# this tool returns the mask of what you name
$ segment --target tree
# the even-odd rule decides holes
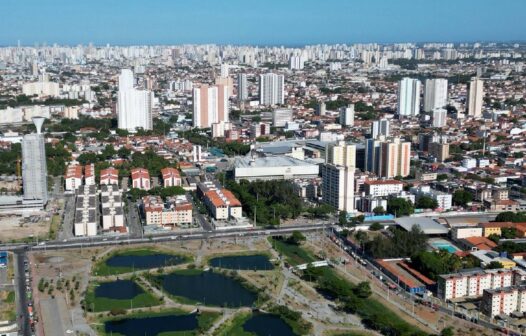
[[[437,180],[439,181],[443,181],[448,179],[448,175],[446,174],[438,174],[437,176]]]
[[[369,282],[365,281],[364,281],[362,282],[361,282],[355,287],[353,291],[356,295],[357,296],[364,299],[369,297],[372,293]]]
[[[503,268],[503,264],[500,262],[496,261],[492,261],[484,267],[486,268],[484,269],[499,269]]]
[[[339,224],[342,226],[347,226],[348,223],[347,218],[347,212],[345,211],[340,211],[339,214]]]
[[[299,231],[294,231],[291,235],[287,240],[290,244],[299,245],[303,242],[306,241],[306,237]]]
[[[526,213],[524,212],[519,212],[515,213],[510,211],[505,212],[499,213],[495,219],[495,222],[526,222]]]
[[[392,214],[394,214],[398,217],[405,216],[407,216],[413,213],[414,213],[414,208],[411,202],[405,199],[401,198],[391,198],[388,200],[387,207],[387,211]]]
[[[375,222],[370,225],[369,230],[374,231],[378,231],[383,229],[384,227],[384,226],[377,222]]]
[[[517,232],[516,228],[510,227],[512,228],[502,228],[501,231],[501,238],[508,239],[513,239],[517,237]]]
[[[123,159],[127,159],[131,154],[131,151],[127,148],[123,146],[124,147],[119,148],[119,150],[117,152],[118,157]]]
[[[384,210],[383,206],[378,206],[373,209],[373,213],[376,215],[381,215],[385,213],[385,208]]]
[[[466,190],[460,189],[461,190],[456,190],[453,195],[453,203],[460,206],[464,207],[469,203],[472,201],[472,194]]]
[[[447,327],[443,329],[442,330],[440,334],[440,336],[454,336],[454,332],[452,327]]]
[[[428,196],[420,196],[416,202],[416,207],[420,209],[436,209],[438,206],[438,202],[434,199]]]
[[[489,235],[488,238],[489,239],[497,244],[499,243],[500,237],[500,236],[494,233],[493,233]]]

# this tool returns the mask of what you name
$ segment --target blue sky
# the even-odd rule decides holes
[[[526,40],[526,0],[256,0],[0,0],[0,45],[15,45],[19,39],[24,46],[40,43],[78,44],[92,42],[96,44],[168,44],[191,43],[298,45],[316,43],[463,41],[509,41]]]

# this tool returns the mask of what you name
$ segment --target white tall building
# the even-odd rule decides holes
[[[269,73],[260,75],[259,91],[260,99],[260,105],[280,105],[284,104],[284,76],[272,73]]]
[[[349,104],[348,107],[344,107],[340,108],[340,113],[339,120],[341,125],[344,126],[354,126],[354,117],[355,115],[354,104]]]
[[[376,139],[380,136],[388,137],[390,134],[390,121],[387,119],[382,119],[375,121],[372,123],[371,130],[371,135],[372,139]]]
[[[434,79],[426,79],[425,83],[424,104],[424,112],[431,112],[437,108],[443,108],[447,105],[448,101],[448,83],[447,79],[441,78]]]
[[[303,70],[305,62],[305,58],[302,56],[291,56],[289,60],[289,68],[292,70]]]
[[[44,136],[41,132],[42,125],[45,119],[41,117],[34,117],[33,121],[36,127],[36,133],[27,134],[23,137],[22,144],[22,172],[24,195],[24,200],[41,200],[44,205],[48,199],[47,186],[47,168]]]
[[[323,203],[324,202],[341,211],[353,212],[355,208],[354,205],[354,182],[356,159],[356,145],[346,144],[343,140],[335,145],[329,147],[325,164],[321,164],[322,186]]]
[[[118,105],[118,128],[134,132],[139,128],[143,128],[145,130],[151,130],[153,126],[152,117],[152,107],[153,93],[146,90],[139,90],[134,88],[134,81],[133,72],[128,69],[122,69],[119,78]]]
[[[229,119],[228,90],[228,86],[220,84],[215,86],[202,85],[199,87],[193,89],[193,123],[194,127],[203,128],[210,128],[214,123],[227,122]]]
[[[482,113],[483,97],[484,93],[483,88],[483,81],[476,77],[471,79],[469,85],[468,98],[467,102],[468,106],[468,115],[472,117],[476,118],[480,117]]]
[[[445,126],[446,126],[447,120],[447,112],[448,111],[443,108],[437,108],[433,110],[433,116],[432,114],[433,120],[433,127],[441,128]]]
[[[238,101],[244,101],[248,99],[248,92],[247,75],[242,73],[241,73],[237,75],[238,82],[237,91]]]
[[[397,111],[399,116],[417,116],[420,111],[420,91],[421,83],[418,79],[404,78],[399,82],[398,101],[398,106]]]

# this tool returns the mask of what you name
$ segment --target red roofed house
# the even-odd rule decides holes
[[[131,170],[132,187],[135,188],[145,190],[150,190],[151,186],[150,179],[150,175],[147,169],[141,168],[135,168]]]
[[[100,175],[100,184],[103,185],[109,185],[118,184],[118,170],[112,167],[109,168],[101,170]]]
[[[181,186],[182,182],[181,181],[181,177],[179,171],[174,168],[168,167],[161,170],[162,177],[163,179],[164,187]]]

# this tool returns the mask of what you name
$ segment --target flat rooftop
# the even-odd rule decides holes
[[[273,157],[251,158],[237,158],[235,161],[235,167],[237,168],[268,167],[266,168],[275,167],[301,166],[312,166],[313,164],[301,160],[286,156],[271,156]]]

